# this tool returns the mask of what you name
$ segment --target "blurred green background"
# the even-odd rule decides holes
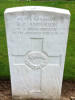
[[[0,0],[0,79],[9,79],[10,77],[9,67],[8,58],[7,48],[6,37],[5,29],[4,18],[4,12],[6,8],[21,6],[34,5],[45,6],[54,7],[68,9],[70,10],[71,14],[70,28],[69,33],[68,44],[66,58],[64,73],[64,80],[75,80],[75,1],[71,1],[69,0],[65,1],[61,0],[57,1],[40,1],[42,0],[36,1],[31,1],[17,0],[19,1],[13,0]]]

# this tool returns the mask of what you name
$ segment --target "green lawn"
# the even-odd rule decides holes
[[[62,8],[69,9],[71,13],[71,18],[70,29],[68,41],[67,53],[65,65],[64,75],[64,79],[71,80],[75,80],[75,3],[74,1],[66,2],[59,2],[61,1],[56,2],[52,1],[54,2],[49,1],[51,2],[46,1],[48,2],[38,2],[40,1],[33,2],[35,1],[31,2],[18,1],[12,0],[13,1],[8,0],[10,1],[6,0],[0,0],[0,78],[8,78],[9,80],[10,73],[9,75],[9,70],[8,57],[7,50],[6,37],[5,32],[4,17],[4,11],[6,8],[18,6],[33,5],[46,6]]]

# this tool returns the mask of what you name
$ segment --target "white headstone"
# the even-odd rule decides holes
[[[11,78],[12,94],[13,98],[19,99],[30,98],[38,98],[55,100],[59,100],[61,93],[62,81],[63,77],[64,65],[66,52],[67,42],[69,27],[70,18],[70,14],[68,10],[61,9],[49,7],[33,6],[25,6],[27,7],[22,7],[12,8],[6,9],[5,14],[6,33],[7,37],[8,52],[10,69]]]

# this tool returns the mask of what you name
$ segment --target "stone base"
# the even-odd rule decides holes
[[[14,96],[13,95],[12,100],[63,100],[59,98],[54,99],[56,98],[51,99],[53,98],[47,98],[49,99],[45,98],[35,98],[23,97],[18,96]]]

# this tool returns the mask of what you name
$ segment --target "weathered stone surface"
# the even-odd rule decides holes
[[[5,14],[5,18],[6,30],[8,49],[9,61],[11,78],[12,94],[13,97],[24,99],[31,98],[48,99],[55,100],[59,100],[61,93],[62,82],[63,76],[64,66],[66,51],[67,41],[69,28],[70,14],[68,10],[61,9],[48,7],[31,6],[29,7],[21,7],[6,9]]]

